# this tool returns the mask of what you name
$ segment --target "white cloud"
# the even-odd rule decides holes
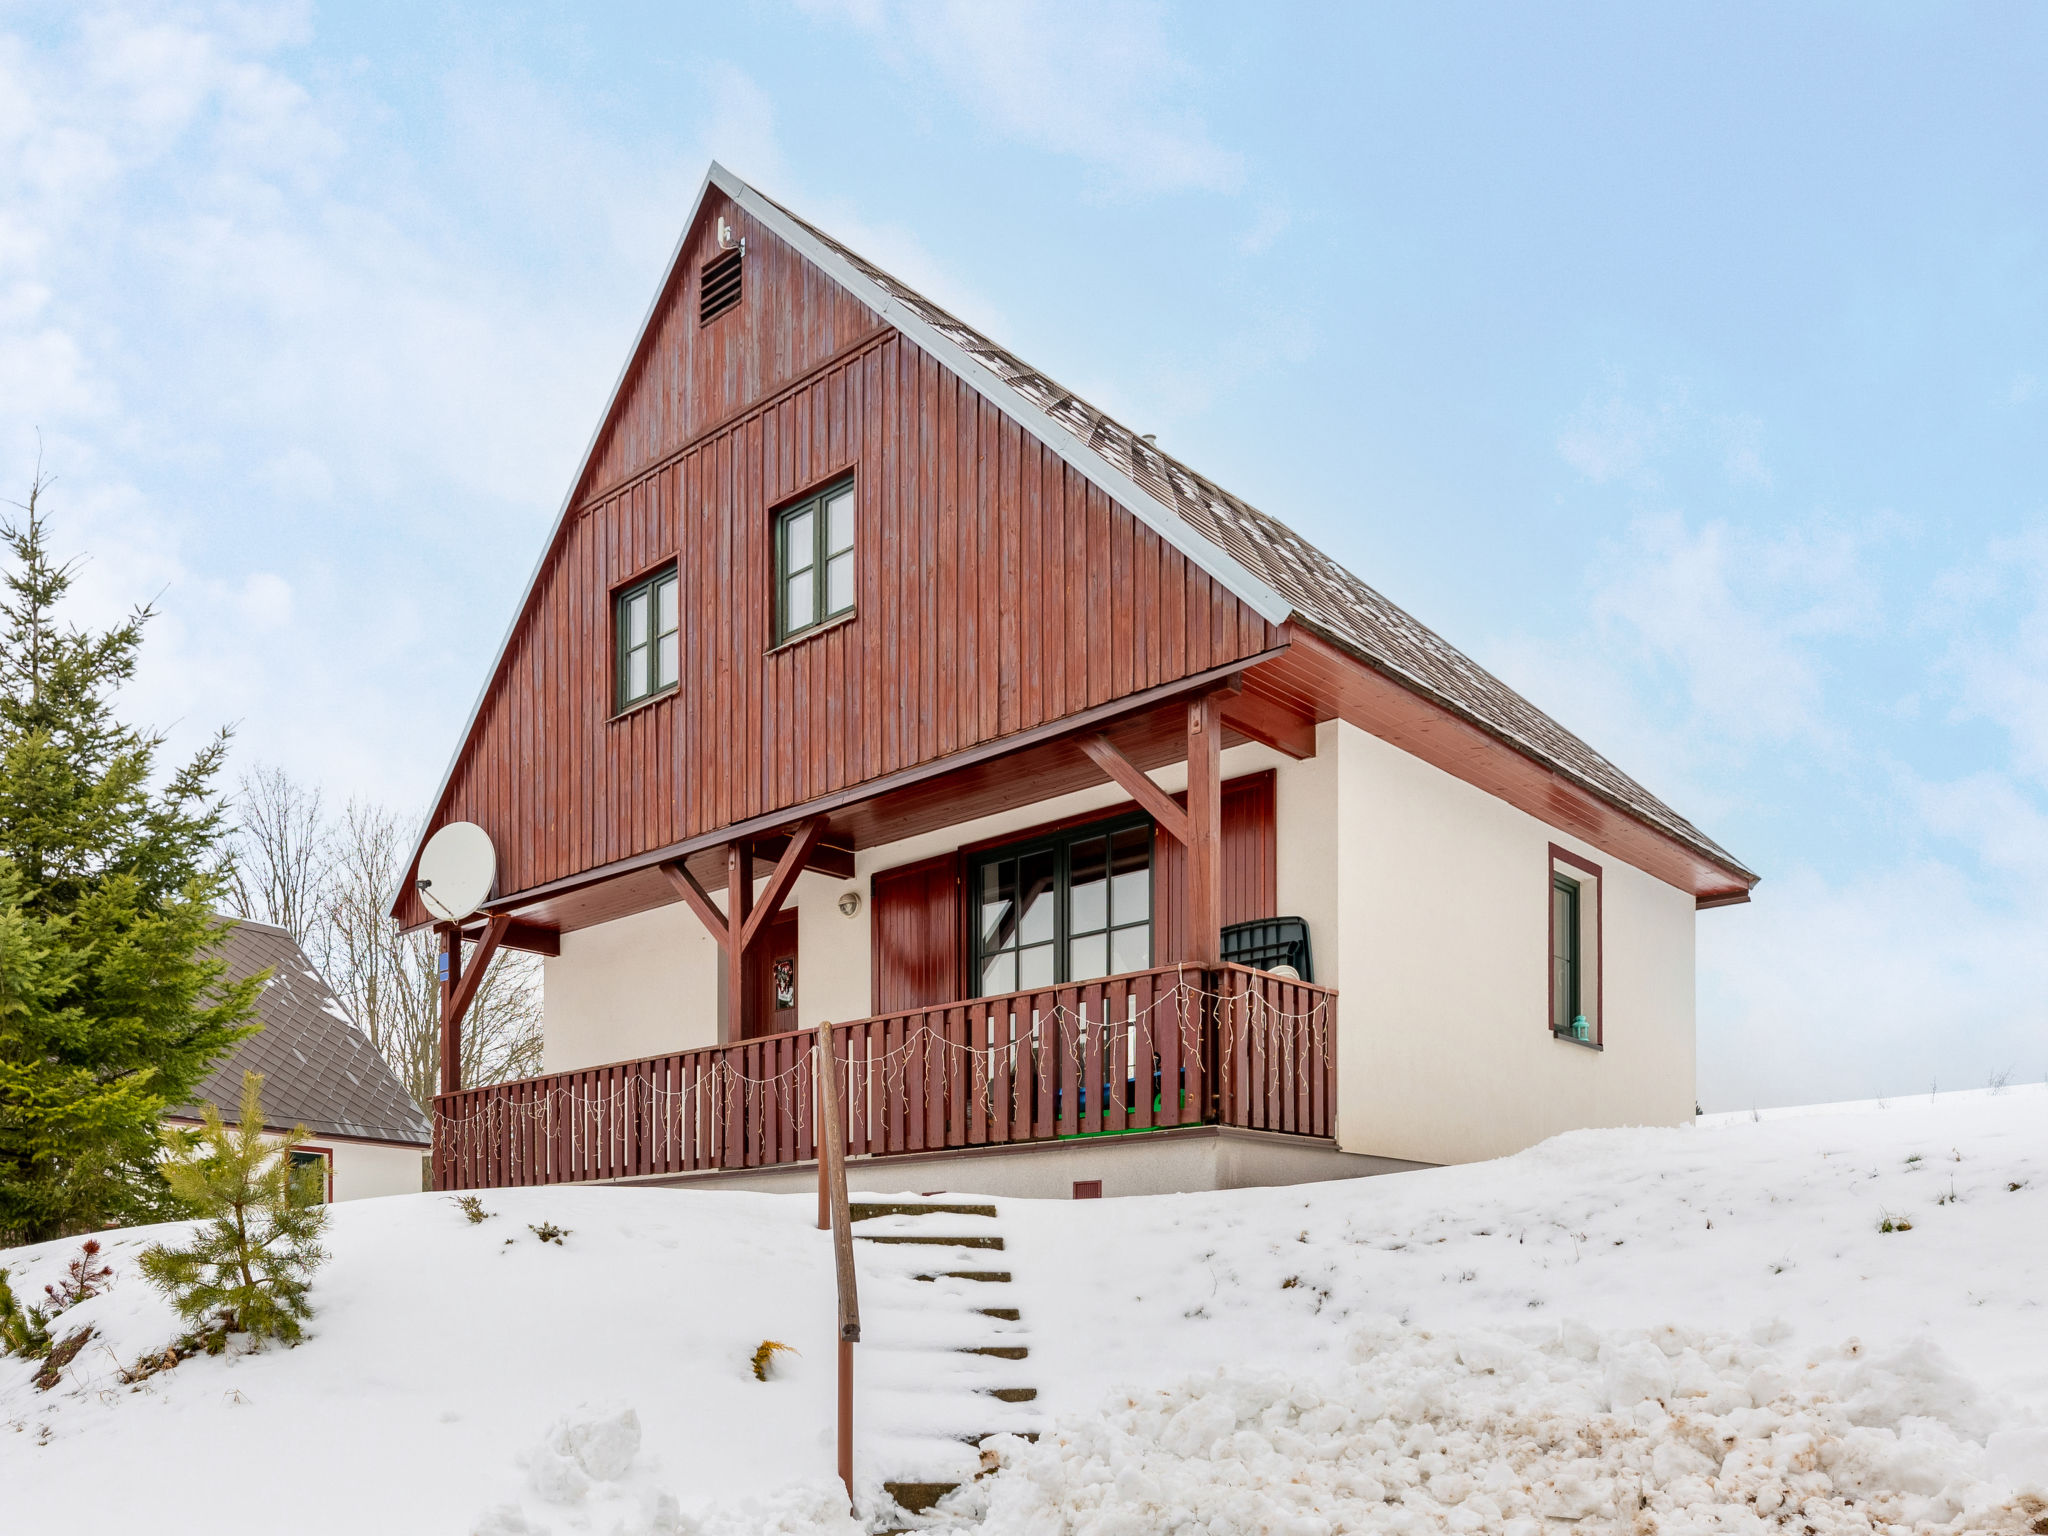
[[[1095,168],[1118,191],[1151,193],[1202,190],[1235,193],[1245,181],[1243,158],[1215,144],[1198,113],[1175,102],[1179,89],[1193,79],[1192,66],[1174,50],[1167,32],[1168,9],[1158,4],[1071,0],[1023,0],[1001,5],[975,0],[852,0],[798,0],[801,10],[847,22],[873,39],[883,57],[908,76],[933,75],[995,130],[1019,142],[1069,155]]]
[[[2038,528],[2025,536],[1996,543],[1982,560],[1947,573],[1928,617],[1936,625],[1944,619],[1951,639],[1941,669],[1957,683],[1957,718],[1991,721],[2008,736],[2016,770],[2048,786],[2048,528]]]
[[[1701,1098],[1709,1110],[1893,1094],[1983,1085],[1992,1072],[2011,1067],[2030,1080],[2048,1073],[2048,947],[2042,944],[2043,905],[1993,901],[1966,870],[1944,860],[1910,859],[1850,880],[1830,881],[1806,868],[1775,872],[1749,905],[1700,915]]]
[[[1239,253],[1249,256],[1261,256],[1270,251],[1284,233],[1292,226],[1292,213],[1283,203],[1267,202],[1260,207],[1252,224],[1238,240]]]
[[[1652,400],[1644,400],[1628,387],[1627,378],[1616,375],[1603,395],[1588,398],[1562,427],[1555,446],[1565,462],[1596,486],[1619,482],[1653,490],[1661,485],[1669,470],[1668,460],[1688,451],[1703,451],[1718,457],[1720,471],[1730,485],[1769,490],[1775,479],[1763,455],[1764,422],[1755,415],[1711,413],[1694,405],[1689,387],[1683,380],[1668,380]]]
[[[1567,463],[1597,485],[1641,474],[1672,431],[1675,412],[1669,401],[1650,408],[1619,395],[1583,405],[1560,434],[1556,447]]]

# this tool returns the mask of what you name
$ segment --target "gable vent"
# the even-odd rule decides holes
[[[703,266],[700,277],[700,324],[706,324],[739,304],[741,297],[742,269],[742,251],[737,249],[722,254]]]

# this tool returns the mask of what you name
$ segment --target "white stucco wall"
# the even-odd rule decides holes
[[[306,1150],[326,1153],[331,1173],[331,1200],[342,1201],[398,1194],[416,1194],[422,1192],[428,1147],[364,1141],[310,1134],[301,1143]],[[178,1117],[167,1117],[173,1125],[192,1126],[199,1122]],[[264,1138],[274,1144],[282,1136],[268,1132]]]
[[[1319,727],[1317,757],[1300,762],[1253,743],[1224,753],[1225,777],[1276,770],[1277,911],[1309,921],[1317,981],[1340,988],[1338,1144],[1347,1151],[1435,1164],[1499,1155],[1576,1126],[1678,1122],[1691,1116],[1694,1090],[1693,899],[1341,721]],[[692,913],[678,904],[563,936],[562,954],[545,962],[546,1070],[555,1071],[714,1043],[719,1031],[719,951]],[[798,1019],[858,1019],[870,1012],[870,881],[875,872],[1127,800],[1119,788],[1106,784],[857,853],[851,881],[806,872],[790,898],[799,922]],[[1549,846],[1554,841],[1602,866],[1605,1049],[1554,1040],[1547,1027]],[[1168,792],[1185,788],[1184,763],[1151,775]],[[849,890],[863,899],[851,918],[837,904]]]
[[[336,1202],[389,1195],[416,1194],[423,1189],[423,1161],[428,1149],[313,1137],[306,1144],[328,1149],[332,1155],[333,1198]]]
[[[1339,1144],[1347,1150],[1439,1164],[1505,1154],[1569,1128],[1624,1124],[1673,1124],[1692,1118],[1694,1091],[1694,898],[1347,724],[1326,724],[1318,760],[1333,759],[1339,788],[1334,838],[1340,951],[1330,977],[1340,987]],[[1549,844],[1556,842],[1602,867],[1604,1050],[1553,1038],[1547,1016]]]
[[[562,935],[560,955],[543,960],[543,1070],[551,1073],[714,1044],[719,1041],[720,948],[693,913],[680,902]]]

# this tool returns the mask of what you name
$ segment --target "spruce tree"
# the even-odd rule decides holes
[[[17,521],[0,525],[0,540],[14,561],[0,582],[0,1246],[180,1213],[157,1168],[162,1113],[189,1101],[214,1059],[246,1033],[261,978],[228,985],[217,952],[224,807],[213,787],[228,745],[226,731],[156,782],[162,734],[127,726],[114,715],[114,697],[134,673],[150,607],[99,633],[59,626],[56,613],[76,570],[50,554],[39,475]]]
[[[259,1074],[247,1072],[237,1126],[226,1126],[215,1105],[203,1105],[203,1124],[192,1150],[163,1164],[162,1175],[183,1201],[213,1218],[194,1230],[186,1247],[152,1244],[138,1259],[141,1272],[168,1295],[181,1316],[202,1332],[209,1327],[297,1343],[311,1311],[307,1298],[311,1274],[326,1255],[316,1241],[327,1220],[319,1181],[294,1168],[289,1153],[307,1134],[299,1126],[280,1138],[264,1137]]]

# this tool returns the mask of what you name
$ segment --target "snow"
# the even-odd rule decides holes
[[[938,1520],[1001,1535],[1405,1531],[2029,1530],[2047,1507],[2048,1450],[2048,1089],[2018,1087],[1803,1113],[1722,1116],[1685,1129],[1578,1132],[1493,1163],[1294,1188],[1075,1203],[999,1200],[997,1219],[918,1215],[863,1225],[863,1232],[1001,1234],[1004,1252],[860,1244],[866,1338],[858,1351],[862,1509],[877,1513],[883,1477],[967,1477],[979,1463],[958,1434],[1037,1430],[986,1442],[1000,1469],[955,1493]],[[223,1532],[298,1528],[515,1533],[851,1532],[832,1474],[831,1254],[810,1198],[655,1190],[563,1189],[487,1192],[492,1219],[472,1226],[447,1199],[408,1196],[335,1207],[311,1340],[299,1349],[194,1359],[128,1388],[117,1369],[176,1335],[172,1313],[132,1270],[149,1231],[110,1236],[116,1284],[62,1319],[100,1330],[52,1393],[36,1392],[23,1362],[0,1360],[0,1474],[13,1530],[68,1527],[86,1488],[96,1520],[121,1530],[160,1520],[166,1489],[209,1490],[210,1523]],[[38,1295],[76,1244],[8,1252],[18,1294]],[[995,1261],[1015,1276],[1005,1287],[914,1277]],[[765,1338],[792,1344],[762,1384],[748,1362]],[[993,1341],[1028,1345],[1022,1362],[958,1353]],[[994,1384],[1036,1386],[1035,1403],[996,1403]],[[571,1229],[559,1248],[527,1230],[549,1220]],[[1014,1324],[979,1315],[992,1300],[1022,1311]]]

